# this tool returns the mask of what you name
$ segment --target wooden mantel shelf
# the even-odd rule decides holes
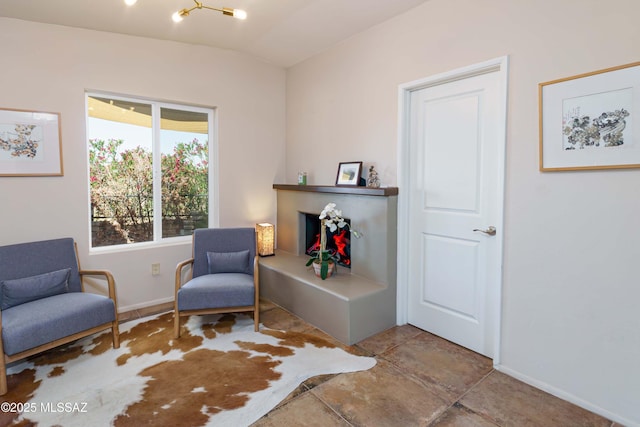
[[[273,188],[277,190],[323,193],[344,194],[376,196],[385,196],[385,197],[398,195],[398,187],[389,187],[373,188],[363,187],[341,186],[329,186],[305,185],[273,184]]]

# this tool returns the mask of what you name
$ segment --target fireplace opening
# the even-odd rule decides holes
[[[350,219],[344,219],[349,226],[344,228],[338,228],[334,233],[327,229],[327,241],[326,248],[337,261],[339,265],[350,268],[351,264],[350,234]],[[320,246],[320,230],[321,222],[317,214],[311,214],[305,213],[305,253],[312,256],[316,254]]]

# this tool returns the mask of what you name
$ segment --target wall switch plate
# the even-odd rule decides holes
[[[160,263],[153,263],[151,266],[151,274],[155,276],[160,274]]]

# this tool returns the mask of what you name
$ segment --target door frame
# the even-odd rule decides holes
[[[494,352],[493,365],[497,367],[500,363],[503,270],[504,250],[504,203],[505,181],[506,139],[509,56],[504,56],[399,85],[398,94],[398,180],[400,189],[408,189],[411,177],[409,153],[410,137],[409,127],[411,110],[410,103],[411,93],[418,90],[484,74],[496,72],[499,76],[501,92],[499,106],[500,110],[499,115],[503,123],[499,130],[499,172],[497,195],[498,193],[498,217],[495,222],[500,234],[497,236],[498,256],[499,261],[494,267],[498,283],[487,289],[490,306],[495,311],[490,317],[494,319]],[[397,325],[408,324],[409,274],[408,252],[409,236],[409,195],[401,190],[398,199],[398,237],[397,260]]]

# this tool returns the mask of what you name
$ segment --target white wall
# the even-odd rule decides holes
[[[297,170],[308,170],[310,184],[333,184],[338,162],[360,160],[377,165],[385,185],[397,185],[397,101],[399,84],[509,54],[510,58],[502,334],[500,369],[624,424],[640,426],[640,323],[638,319],[640,239],[639,170],[540,173],[538,169],[538,83],[640,60],[639,2],[635,0],[431,0],[411,11],[384,23],[287,70],[287,183],[295,183]]]
[[[0,108],[61,112],[64,177],[0,177],[0,245],[27,241],[69,236],[78,240],[81,265],[86,268],[107,268],[116,277],[120,311],[173,300],[175,264],[191,255],[190,242],[169,246],[105,254],[89,254],[89,207],[85,126],[85,90],[97,90],[190,104],[217,107],[219,127],[219,190],[220,226],[253,226],[257,222],[275,222],[276,195],[271,184],[284,180],[285,108],[285,71],[247,56],[218,49],[0,18],[0,43],[2,54],[0,73]],[[161,276],[151,276],[152,262],[161,262]]]

